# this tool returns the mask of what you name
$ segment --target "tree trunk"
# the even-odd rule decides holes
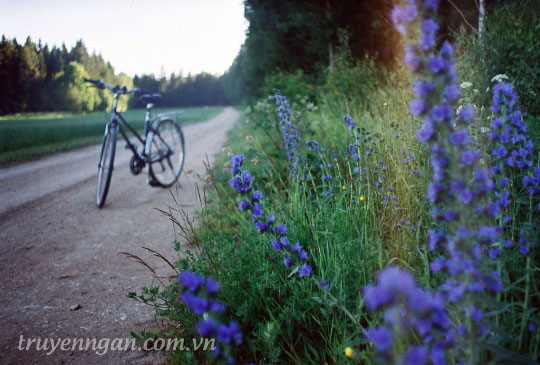
[[[479,9],[478,28],[479,37],[481,40],[483,33],[484,29],[485,11],[485,0],[479,0]]]
[[[328,43],[328,67],[330,72],[333,72],[334,66],[334,53],[333,49],[332,40],[330,39]],[[326,17],[329,22],[331,17],[331,12],[330,1],[326,0]]]

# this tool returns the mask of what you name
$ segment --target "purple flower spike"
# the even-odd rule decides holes
[[[278,225],[276,229],[276,233],[279,235],[285,235],[287,232],[287,227],[284,225],[280,225],[282,224]]]
[[[446,102],[453,102],[459,99],[461,92],[459,88],[455,85],[448,85],[445,89],[444,93],[444,97]],[[474,109],[473,111],[473,117],[474,115]]]
[[[238,204],[238,208],[242,211],[244,211],[248,209],[249,209],[250,205],[251,204],[247,201],[240,201]]]
[[[432,215],[438,230],[429,231],[429,250],[441,249],[441,255],[429,264],[433,273],[442,272],[448,279],[441,285],[436,300],[428,293],[418,288],[411,275],[396,268],[390,268],[379,274],[376,286],[367,286],[364,291],[364,299],[369,310],[382,310],[386,330],[397,333],[415,332],[412,337],[418,337],[418,344],[407,347],[403,343],[391,349],[399,352],[378,349],[383,361],[409,364],[444,364],[446,360],[445,351],[462,343],[454,337],[459,331],[452,323],[465,323],[464,317],[451,321],[445,313],[445,305],[463,308],[463,302],[471,293],[484,291],[499,292],[503,289],[499,273],[487,273],[481,261],[487,254],[497,260],[501,253],[493,245],[505,231],[495,223],[500,219],[504,226],[509,223],[505,216],[511,200],[510,190],[518,180],[505,180],[506,171],[516,168],[522,170],[532,167],[533,147],[529,137],[524,135],[526,128],[522,114],[515,105],[517,97],[511,84],[494,85],[492,111],[496,113],[489,136],[493,158],[483,158],[482,154],[473,148],[471,141],[479,148],[479,141],[473,141],[466,124],[475,119],[475,108],[472,104],[460,107],[456,115],[454,111],[461,92],[456,83],[458,79],[453,63],[453,48],[445,41],[438,52],[435,48],[438,25],[435,21],[438,2],[434,0],[406,0],[411,4],[416,4],[423,19],[411,24],[400,20],[396,22],[408,39],[417,39],[415,43],[406,45],[405,60],[416,78],[414,85],[415,99],[410,102],[411,115],[423,118],[423,126],[417,133],[418,141],[428,143],[424,150],[430,149],[431,155],[432,178],[427,187],[427,198],[432,204]],[[461,332],[465,342],[471,337],[481,335],[487,331],[479,324]],[[536,195],[540,186],[531,184],[532,174],[526,172],[523,186]],[[481,321],[482,313],[475,308],[469,308],[471,316],[475,322]],[[478,229],[478,221],[468,218],[480,215],[487,221]],[[524,255],[529,251],[525,242],[520,242],[520,250]],[[480,160],[487,170],[476,167]],[[420,37],[415,37],[418,24],[421,32]],[[486,133],[482,128],[478,133]],[[475,125],[471,132],[477,130]]]
[[[407,66],[413,70],[415,70],[419,68],[422,64],[422,60],[421,59],[418,55],[416,50],[415,47],[409,44],[406,44],[405,48],[405,52],[404,61]]]
[[[459,146],[463,146],[469,144],[470,140],[470,138],[467,130],[463,129],[458,131],[457,132],[450,135],[449,140],[451,144]]]
[[[209,337],[213,335],[216,328],[214,323],[212,319],[209,319],[198,322],[196,326],[199,333],[202,337]]]
[[[458,116],[458,120],[464,122],[468,122],[473,119],[475,114],[475,110],[474,106],[470,105],[467,105],[462,108],[459,112]]]
[[[418,116],[422,114],[426,108],[426,104],[424,100],[422,99],[415,99],[409,103],[411,114],[414,116]]]
[[[451,117],[452,113],[452,110],[450,106],[446,104],[435,106],[434,106],[431,112],[431,116],[434,121],[437,122],[443,122],[447,120]]]
[[[292,263],[292,259],[291,261],[290,257],[285,257],[283,260],[283,264],[287,267],[289,267]]]
[[[377,327],[379,328],[371,329],[367,330],[365,335],[368,340],[373,343],[377,351],[382,352],[386,351],[391,348],[393,342],[392,337],[392,332],[384,327]]]
[[[188,271],[184,271],[178,275],[178,279],[181,285],[193,292],[197,291],[197,290],[203,283],[204,279],[202,276],[192,273]]]
[[[300,253],[302,249],[302,246],[298,243],[300,242],[296,242],[296,244],[290,248],[290,251],[298,253]]]
[[[206,290],[209,295],[214,295],[218,293],[219,293],[220,288],[219,283],[212,278],[208,277],[206,281]]]
[[[417,137],[419,142],[425,142],[429,140],[433,137],[434,133],[434,131],[433,124],[429,121],[427,121],[417,133]]]
[[[262,192],[258,191],[255,191],[252,196],[252,202],[259,202],[263,197],[263,196]]]
[[[431,55],[428,60],[428,66],[431,71],[435,74],[437,74],[442,71],[443,71],[448,67],[445,60],[441,57],[439,56]]]
[[[312,271],[312,270],[311,266],[307,265],[303,265],[298,271],[298,276],[301,277],[308,277],[311,275]]]
[[[435,84],[434,82],[430,82],[420,81],[420,80],[415,82],[414,87],[414,92],[417,98],[424,98],[429,96],[431,92],[435,89]]]
[[[428,357],[428,352],[425,346],[414,346],[409,348],[405,354],[405,364],[410,365],[423,365],[427,363]]]

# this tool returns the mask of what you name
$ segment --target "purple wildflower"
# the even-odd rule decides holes
[[[307,277],[311,275],[312,271],[312,270],[311,266],[307,265],[303,265],[298,271],[298,276],[301,277]]]
[[[373,343],[377,351],[382,352],[389,350],[391,347],[393,342],[392,337],[392,332],[384,327],[377,327],[379,328],[371,329],[367,330],[365,335],[368,340]]]

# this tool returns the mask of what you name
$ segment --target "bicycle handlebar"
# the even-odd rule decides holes
[[[134,94],[142,100],[151,103],[160,101],[162,98],[161,94],[157,93],[152,94],[138,88],[129,89],[129,91],[125,86],[121,87],[117,85],[115,87],[111,87],[108,83],[98,80],[93,80],[84,78],[84,82],[91,83],[96,87],[100,89],[107,89],[116,95],[127,94]]]
[[[121,87],[117,85],[113,88],[108,83],[98,80],[93,80],[84,78],[84,82],[90,83],[92,84],[96,87],[100,89],[107,89],[116,94],[134,94],[139,93],[142,91],[136,88],[135,88],[128,90],[125,86]]]

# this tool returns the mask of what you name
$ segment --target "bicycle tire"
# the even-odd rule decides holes
[[[146,155],[148,159],[148,171],[150,178],[164,188],[172,186],[178,179],[181,173],[184,164],[185,154],[185,145],[184,136],[180,125],[171,119],[164,119],[159,121],[153,126],[148,135],[146,147]]]
[[[96,201],[98,208],[103,208],[109,190],[113,169],[117,136],[118,131],[116,126],[108,126],[108,131],[105,136],[103,141],[98,168],[98,179],[96,195]]]

